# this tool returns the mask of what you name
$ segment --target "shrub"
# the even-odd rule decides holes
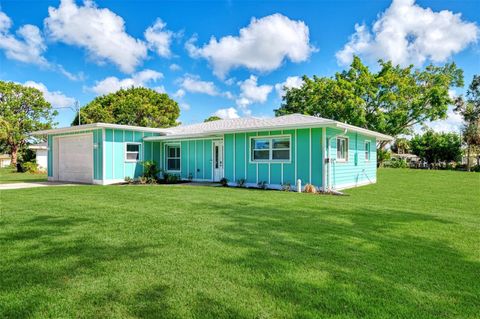
[[[31,162],[26,162],[22,163],[23,170],[24,172],[35,173],[39,173],[39,171],[38,164],[34,161],[29,161]]]
[[[179,176],[174,174],[168,174],[166,180],[166,182],[170,184],[174,184],[179,182]]]
[[[146,184],[148,182],[148,178],[143,176],[140,176],[137,180],[138,184]]]
[[[224,178],[220,179],[220,182],[221,186],[226,187],[228,187],[228,182],[229,182],[227,178],[223,177]]]
[[[282,184],[282,191],[286,191],[287,192],[291,191],[292,187],[291,189],[291,184],[289,183],[286,183]]]
[[[158,175],[160,171],[160,169],[158,169],[157,164],[155,161],[144,161],[140,163],[142,165],[144,169],[143,171],[144,171],[142,176],[148,179],[152,179],[156,180]]]
[[[257,186],[261,189],[267,189],[268,187],[268,183],[265,181],[262,181],[258,182]]]
[[[304,188],[304,192],[309,193],[317,193],[317,190],[315,186],[311,184],[306,184]]]
[[[384,167],[395,168],[409,168],[409,166],[406,160],[400,159],[392,159],[388,161],[387,160],[384,164]]]
[[[246,187],[246,179],[242,178],[240,179],[238,179],[237,182],[237,187],[243,188]]]
[[[134,181],[131,177],[127,176],[128,177],[124,177],[126,178],[124,179],[126,183],[130,184],[134,183]]]

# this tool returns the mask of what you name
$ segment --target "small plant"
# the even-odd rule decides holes
[[[130,178],[132,177],[126,176],[128,177],[124,177],[126,178],[124,179],[126,183],[131,184],[135,183],[134,182],[134,179]]]
[[[238,179],[237,182],[237,187],[244,188],[246,187],[246,179],[242,178],[240,179]]]
[[[229,182],[227,178],[223,177],[219,182],[220,182],[221,186],[226,187],[228,187],[228,182]]]
[[[268,183],[265,181],[260,181],[260,183],[259,181],[257,185],[260,189],[264,189],[264,190],[268,188]]]
[[[306,184],[304,188],[304,192],[309,193],[317,193],[317,190],[315,186],[311,184]]]
[[[292,189],[291,184],[289,183],[285,183],[283,184],[282,185],[282,191],[290,192]]]
[[[38,165],[36,162],[32,161],[30,162],[26,162],[22,163],[23,170],[24,172],[35,173],[39,173],[39,170]]]
[[[145,177],[148,179],[152,179],[156,180],[158,175],[160,171],[160,169],[158,169],[157,164],[155,161],[144,161],[140,163],[143,167],[143,177]]]
[[[178,175],[172,174],[168,174],[167,177],[166,182],[169,184],[173,184],[178,183],[179,179]]]
[[[137,180],[138,184],[147,184],[148,180],[148,178],[143,176],[140,176]]]

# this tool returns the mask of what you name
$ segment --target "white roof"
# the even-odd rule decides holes
[[[101,123],[94,123],[90,124],[87,124],[54,129],[43,130],[30,133],[33,135],[43,135],[63,133],[91,130],[99,128],[106,128],[127,130],[147,132],[161,133],[167,131],[167,129],[156,128],[152,128],[139,126],[121,125],[117,124]]]
[[[159,135],[144,138],[145,141],[199,137],[212,136],[230,132],[243,132],[263,130],[273,130],[318,127],[333,127],[361,133],[365,135],[375,137],[380,140],[392,140],[393,138],[387,135],[333,120],[317,117],[299,114],[292,114],[271,118],[244,118],[220,120],[168,128],[154,128],[102,123],[97,123],[33,132],[32,134],[36,135],[55,134],[96,129],[97,128],[108,128],[149,132],[159,133]]]
[[[244,132],[260,130],[269,130],[288,129],[312,127],[333,127],[358,132],[369,136],[373,136],[381,140],[392,140],[390,136],[373,131],[350,125],[336,121],[323,118],[299,114],[293,114],[271,118],[244,118],[220,120],[168,128],[165,135],[158,136],[146,137],[145,140],[161,140],[177,138],[183,138],[205,136],[213,135],[230,132]]]
[[[49,148],[48,147],[47,142],[41,142],[43,143],[33,144],[28,146],[29,149],[36,150],[43,150],[41,149],[45,150]]]

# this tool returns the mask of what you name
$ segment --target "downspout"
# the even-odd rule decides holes
[[[328,156],[327,160],[328,164],[328,177],[327,181],[328,181],[327,189],[330,193],[332,191],[331,180],[332,171],[331,173],[332,167],[331,148],[331,138],[336,139],[338,136],[347,134],[348,130],[346,127],[343,132],[330,137],[327,139],[328,143]]]

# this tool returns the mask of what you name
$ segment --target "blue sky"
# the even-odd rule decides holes
[[[39,88],[59,111],[58,126],[69,126],[74,114],[68,107],[76,98],[82,106],[99,95],[130,85],[142,85],[168,94],[181,105],[181,123],[196,123],[215,113],[225,117],[248,116],[273,116],[273,110],[281,105],[281,86],[299,86],[302,74],[328,76],[345,68],[353,54],[357,54],[374,68],[378,58],[391,59],[400,64],[412,63],[419,67],[431,62],[440,64],[454,60],[464,71],[466,85],[474,75],[480,73],[480,49],[479,45],[480,3],[476,1],[419,1],[407,0],[385,1],[237,1],[100,1],[20,1],[0,0],[0,79],[22,83]],[[450,111],[448,120],[429,124],[437,130],[456,130],[461,123],[460,118]],[[455,89],[451,94],[462,94],[464,89]]]

